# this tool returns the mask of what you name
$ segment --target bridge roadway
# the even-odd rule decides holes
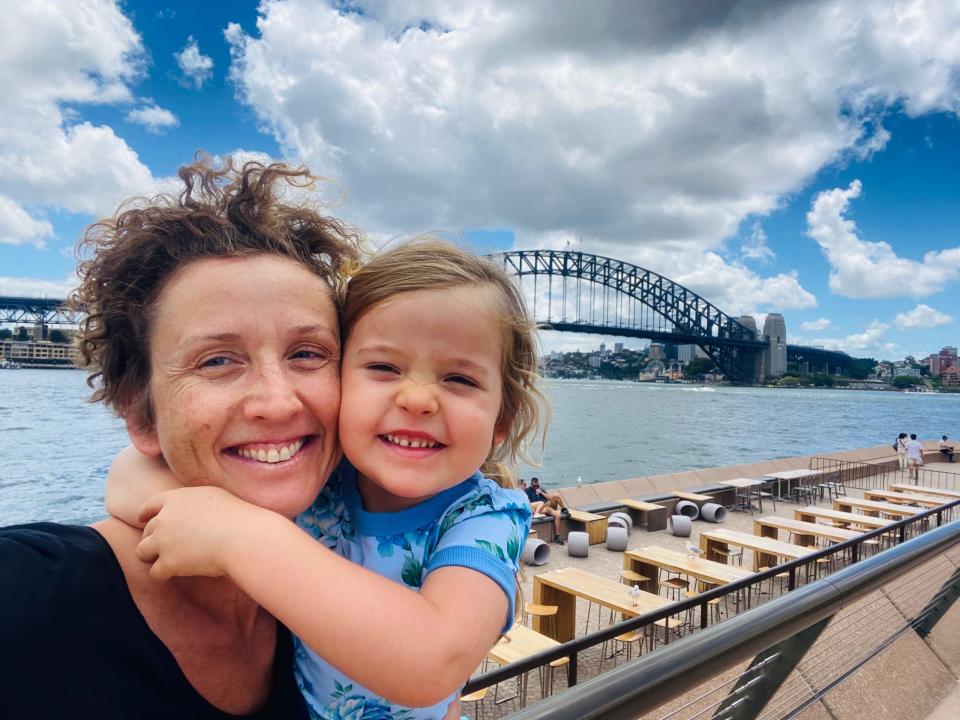
[[[730,316],[696,293],[655,272],[623,261],[582,252],[543,250],[515,250],[490,256],[515,278],[524,294],[523,278],[533,278],[532,313],[540,327],[560,331],[645,338],[661,342],[700,346],[732,382],[749,382],[756,380],[763,359],[776,348],[772,337],[761,342],[751,320]],[[64,300],[48,298],[0,297],[0,323],[31,324],[45,327],[54,324],[77,325],[83,313],[63,306]],[[854,359],[846,354],[808,347],[787,345],[787,360],[809,363],[812,369],[830,370],[839,367],[849,367]],[[555,301],[560,307],[560,321],[554,321]],[[554,284],[560,285],[554,302]],[[538,293],[538,276],[544,279]]]

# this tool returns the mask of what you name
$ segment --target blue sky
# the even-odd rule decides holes
[[[355,223],[375,241],[430,230],[464,234],[478,249],[561,248],[582,238],[582,249],[647,266],[695,290],[731,314],[783,312],[790,341],[842,349],[856,355],[892,359],[960,344],[956,318],[960,312],[960,51],[953,40],[960,26],[960,11],[945,3],[914,1],[867,6],[854,2],[677,4],[600,2],[568,6],[562,15],[543,5],[486,0],[468,4],[364,1],[331,5],[303,0],[216,3],[31,0],[14,6],[1,21],[0,75],[7,90],[0,105],[0,294],[60,295],[70,286],[73,244],[83,226],[127,196],[171,187],[170,177],[199,150],[307,163],[315,173],[331,179],[328,198],[340,198],[333,212]],[[595,347],[604,337],[545,335],[547,350]]]

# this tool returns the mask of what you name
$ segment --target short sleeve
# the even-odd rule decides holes
[[[438,526],[432,553],[426,563],[425,575],[441,567],[455,566],[466,567],[482,573],[495,581],[505,593],[509,606],[503,632],[510,630],[515,610],[516,575],[519,570],[520,557],[529,531],[531,519],[530,507],[521,491],[504,489],[484,478],[475,490],[459,500],[446,511]]]

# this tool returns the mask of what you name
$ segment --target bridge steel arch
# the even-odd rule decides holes
[[[546,250],[519,250],[491,255],[508,273],[519,278],[526,276],[555,276],[585,280],[611,289],[639,302],[664,318],[671,327],[667,332],[657,329],[627,326],[599,326],[577,320],[571,323],[540,322],[540,328],[634,336],[687,344],[698,344],[732,382],[751,382],[755,380],[754,367],[756,354],[767,345],[757,340],[753,331],[689,289],[653,271],[619,260],[581,252]]]

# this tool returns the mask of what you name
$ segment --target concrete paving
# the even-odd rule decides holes
[[[651,545],[657,545],[683,552],[688,542],[698,546],[700,532],[721,527],[750,534],[754,534],[753,519],[768,515],[774,515],[792,518],[797,504],[778,502],[774,505],[765,499],[762,511],[728,511],[724,525],[695,521],[691,538],[674,537],[666,531],[649,532],[643,528],[636,528],[629,534],[628,549]],[[524,602],[531,602],[533,597],[533,580],[536,575],[565,567],[576,567],[591,573],[616,580],[623,565],[623,553],[609,550],[603,544],[590,546],[588,558],[569,557],[566,546],[550,543],[550,560],[541,567],[524,566],[520,583]],[[624,658],[601,658],[600,648],[580,653],[578,664],[579,681],[583,681],[613,667],[615,661],[623,662]],[[494,718],[508,715],[520,708],[516,699],[493,705],[493,689],[482,703],[483,717]],[[528,698],[533,702],[540,697],[541,678],[535,672],[529,674]],[[581,600],[577,604],[577,637],[584,635],[588,603]],[[566,688],[565,667],[555,670],[554,690]],[[498,699],[515,694],[512,681],[502,684],[498,692]],[[956,466],[945,463],[929,463],[926,467],[931,470],[953,471]],[[467,717],[476,717],[476,706],[470,702],[461,709]],[[752,553],[746,551],[743,558],[743,567],[752,568]],[[728,607],[721,607],[721,619],[736,611],[731,602]],[[591,630],[597,629],[597,607],[591,610]],[[908,482],[905,472],[901,478],[895,472],[888,482]],[[848,487],[849,496],[862,498],[862,491]],[[779,594],[780,588],[775,588],[772,595],[765,595],[763,602]],[[827,508],[830,504],[824,499],[817,504]],[[604,611],[601,622],[608,622],[608,614]],[[781,531],[781,540],[786,540],[785,532]],[[833,714],[821,707],[828,717]]]

